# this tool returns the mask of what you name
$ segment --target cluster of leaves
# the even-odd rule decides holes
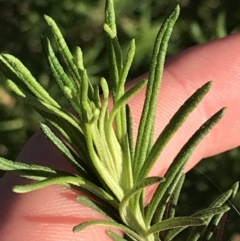
[[[44,0],[40,1],[30,0],[12,1],[2,0],[0,4],[0,29],[1,35],[0,52],[9,52],[20,58],[37,78],[42,85],[56,98],[63,102],[61,94],[49,77],[47,66],[40,55],[42,51],[39,35],[45,28],[42,18],[44,13],[53,17],[63,31],[63,35],[66,36],[70,50],[77,46],[81,46],[84,51],[84,62],[92,81],[97,81],[99,76],[106,76],[107,66],[106,50],[102,36],[101,25],[104,20],[102,13],[104,6],[104,0],[97,0],[93,1],[87,0],[76,1],[72,0],[64,0],[60,2]],[[125,52],[127,48],[127,40],[132,38],[136,39],[138,49],[135,60],[129,74],[129,78],[135,77],[147,70],[151,55],[152,47],[156,33],[166,14],[179,2],[182,10],[180,19],[176,24],[169,47],[168,54],[172,55],[190,46],[224,36],[237,31],[240,20],[238,12],[239,2],[232,2],[221,0],[216,0],[196,2],[191,0],[171,1],[150,0],[141,2],[134,0],[130,2],[126,0],[115,1],[116,13],[120,30],[118,34]],[[14,105],[0,101],[1,126],[5,128],[0,130],[1,134],[0,143],[0,154],[8,158],[15,158],[20,149],[29,136],[38,129],[39,115],[19,100],[15,101],[15,96],[9,95],[14,101]],[[5,89],[4,78],[0,75],[1,81],[0,91]]]
[[[92,84],[83,62],[82,50],[77,46],[74,57],[65,42],[59,29],[52,18],[44,16],[53,34],[58,51],[63,64],[58,59],[48,38],[42,36],[42,41],[50,70],[66,100],[69,104],[74,114],[61,107],[38,82],[21,62],[10,54],[0,54],[0,67],[7,79],[6,83],[10,89],[32,106],[57,130],[71,147],[67,147],[53,132],[45,123],[40,124],[42,130],[46,136],[76,169],[78,174],[69,173],[44,166],[15,162],[2,158],[0,160],[0,170],[18,172],[20,175],[37,182],[21,186],[14,186],[13,191],[21,193],[28,192],[54,184],[58,184],[82,190],[91,196],[91,200],[84,196],[76,197],[78,201],[104,214],[108,220],[101,220],[85,222],[74,227],[74,231],[79,231],[91,225],[103,225],[120,229],[127,235],[123,238],[109,230],[108,235],[115,241],[131,240],[136,241],[146,241],[171,240],[185,229],[189,229],[188,241],[199,240],[210,240],[213,233],[212,227],[218,225],[222,217],[229,209],[228,201],[234,197],[238,189],[238,183],[234,184],[230,190],[224,193],[207,208],[192,215],[179,217],[175,215],[175,209],[184,179],[183,169],[196,146],[221,118],[224,113],[224,107],[215,114],[200,127],[183,147],[174,160],[164,177],[148,177],[150,171],[164,147],[189,115],[193,111],[210,89],[211,82],[207,83],[196,91],[178,110],[153,144],[152,136],[158,95],[168,43],[173,27],[179,15],[179,5],[175,8],[171,15],[165,20],[157,35],[153,51],[148,80],[144,79],[125,92],[124,86],[135,52],[135,40],[131,41],[125,59],[118,41],[113,0],[106,0],[106,7],[104,28],[106,35],[106,46],[108,50],[109,74],[108,82],[103,76],[97,85]],[[128,100],[141,90],[145,85],[147,90],[135,147],[132,126],[131,110],[127,104]],[[144,199],[146,187],[154,184],[158,186],[147,207]],[[110,91],[113,97],[113,108],[108,110]],[[100,99],[100,90],[104,98]]]

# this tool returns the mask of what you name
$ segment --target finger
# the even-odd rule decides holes
[[[220,153],[238,146],[240,143],[239,133],[240,135],[240,96],[239,92],[240,88],[240,50],[238,47],[240,39],[240,35],[238,34],[229,37],[188,49],[169,60],[166,65],[159,97],[155,129],[155,139],[167,124],[172,116],[190,95],[194,93],[196,89],[200,87],[209,80],[213,80],[213,85],[210,91],[196,109],[192,113],[180,129],[174,136],[164,150],[153,169],[152,174],[157,175],[163,175],[174,158],[181,148],[199,127],[216,112],[223,107],[227,107],[226,113],[220,121],[199,145],[189,161],[186,170],[188,170],[203,158]],[[135,134],[140,118],[140,110],[142,109],[145,91],[143,91],[131,101],[131,106],[134,118],[134,124]]]
[[[199,87],[209,80],[214,80],[214,85],[210,92],[199,106],[191,115],[164,151],[158,161],[154,169],[153,174],[163,174],[176,154],[182,146],[199,126],[216,111],[225,105],[228,108],[227,113],[221,121],[198,147],[190,161],[188,168],[194,165],[203,157],[215,154],[236,146],[240,143],[237,138],[240,129],[238,103],[239,105],[240,99],[237,93],[240,83],[238,78],[239,74],[240,58],[238,47],[238,43],[240,40],[240,35],[236,35],[230,37],[190,49],[169,60],[166,66],[158,104],[157,118],[156,123],[156,136],[163,128],[182,103]],[[64,199],[64,195],[60,194],[66,190],[55,186],[50,188],[23,195],[10,194],[10,188],[6,189],[9,185],[19,182],[11,178],[5,177],[1,184],[1,191],[5,193],[0,201],[3,214],[9,219],[0,221],[1,233],[4,241],[14,240],[24,234],[30,237],[36,233],[35,229],[41,229],[37,234],[40,240],[44,240],[48,235],[48,240],[64,240],[78,240],[80,236],[82,240],[109,240],[104,237],[104,229],[98,228],[75,235],[71,230],[72,224],[63,219],[63,225],[58,224],[56,219],[51,221],[51,224],[46,224],[50,216],[58,217],[59,213],[64,217],[77,217],[76,224],[82,221],[86,220],[86,215],[90,215],[89,218],[98,217],[96,213],[83,207],[75,202],[73,196],[72,201]],[[21,157],[26,160],[41,162],[48,162],[57,167],[66,168],[70,168],[60,157],[56,158],[50,155],[50,150],[43,150],[47,158],[43,160],[43,152],[37,150],[41,150],[42,146],[38,146],[36,150],[36,144],[33,139],[23,151]],[[139,120],[139,113],[143,102],[144,92],[130,102],[133,110],[135,128]],[[31,217],[35,214],[46,218],[37,222],[25,217],[27,216]],[[28,153],[30,148],[32,154]],[[9,230],[14,230],[14,232],[9,232]]]
[[[110,240],[102,227],[90,227],[78,233],[73,233],[73,227],[84,221],[99,219],[106,219],[101,215],[91,210],[76,201],[76,196],[80,194],[76,191],[56,185],[25,194],[17,194],[12,192],[11,187],[17,184],[27,184],[26,179],[19,178],[16,174],[6,174],[0,183],[0,191],[1,195],[0,204],[0,241],[30,240],[39,241],[47,240],[50,241],[60,241],[73,240],[71,241],[88,240],[104,241]],[[72,172],[74,170],[52,145],[46,145],[46,138],[38,131],[26,145],[18,157],[18,161],[24,161],[33,162],[37,164],[46,165],[62,170]]]

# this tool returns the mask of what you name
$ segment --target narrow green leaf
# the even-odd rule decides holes
[[[61,107],[58,104],[48,93],[37,81],[32,75],[26,67],[22,64],[20,60],[9,54],[0,54],[0,63],[1,69],[6,77],[18,84],[20,83],[20,80],[26,86],[31,93],[39,99],[49,103],[51,105],[57,108]]]
[[[126,117],[125,110],[126,112],[125,106],[128,100],[134,95],[142,88],[146,85],[147,80],[142,80],[130,89],[115,103],[113,108],[109,116],[107,125],[106,130],[106,135],[108,143],[109,148],[113,157],[118,149],[117,147],[120,143],[123,154],[122,158],[123,162],[115,161],[115,166],[118,166],[117,170],[121,170],[117,172],[123,177],[122,181],[124,182],[123,186],[125,186],[127,190],[132,187],[133,179],[131,164],[131,156],[127,136],[127,126]],[[113,122],[115,119],[115,117],[120,111],[121,115],[119,119],[115,121],[116,126],[120,126],[119,131],[118,141],[115,141],[115,134],[112,130]],[[123,170],[124,173],[122,173],[122,166],[126,167]],[[120,158],[115,157],[114,160],[118,160]],[[121,157],[121,150],[119,156],[117,157]],[[125,113],[121,113],[122,110]],[[128,180],[125,178],[128,177]]]
[[[117,143],[114,145],[115,147],[114,151],[111,154],[111,147],[110,149],[107,141],[106,143],[107,138],[105,138],[105,132],[101,133],[98,128],[98,124],[97,121],[93,123],[92,122],[89,129],[91,129],[92,137],[92,141],[95,148],[95,152],[99,159],[108,171],[117,180],[121,179],[120,178],[120,174],[122,169],[121,164],[116,156],[121,157],[121,151],[118,152]]]
[[[60,89],[64,95],[66,99],[74,111],[78,116],[81,120],[81,111],[79,107],[79,103],[77,101],[76,95],[77,91],[72,81],[65,72],[63,68],[60,63],[56,57],[51,45],[48,39],[44,38],[42,42],[44,42],[44,44],[47,54],[48,64],[55,79]]]
[[[126,186],[127,190],[132,187],[133,181],[132,172],[131,157],[127,135],[127,121],[125,104],[123,104],[118,110],[115,117],[116,134],[119,142],[122,147],[124,156],[123,157],[123,161],[122,165],[127,167],[123,169],[123,176],[129,177],[128,180],[125,178],[122,179],[124,183],[122,183],[122,186]],[[133,59],[135,52],[135,40],[131,41],[130,46],[126,59],[124,63],[122,63],[121,56],[118,58],[120,59],[118,65],[119,78],[119,82],[116,87],[113,91],[114,106],[116,106],[120,98],[121,98],[126,94],[125,91],[125,86],[127,75]],[[117,53],[117,51],[121,51],[120,45],[119,45],[117,40],[115,38],[113,42],[117,44],[115,52]]]
[[[108,51],[109,71],[109,84],[110,88],[113,88],[113,98],[114,98],[117,86],[118,86],[119,79],[123,64],[122,57],[122,53],[120,45],[117,38],[117,32],[115,19],[114,2],[113,0],[108,0],[106,1],[105,10],[105,20],[104,29],[107,34],[107,47]]]
[[[122,54],[121,48],[117,37],[117,33],[116,28],[114,29],[115,28],[110,26],[112,25],[104,24],[104,30],[106,31],[108,38],[108,40],[109,44],[107,45],[109,53],[110,53],[109,58],[109,60],[115,61],[113,63],[113,65],[109,62],[109,65],[114,67],[112,70],[113,70],[114,75],[111,76],[115,76],[115,84],[117,85],[113,85],[114,87],[114,92],[118,85],[118,84],[123,65]],[[108,1],[113,3],[113,1],[112,0]],[[115,19],[111,19],[114,21],[115,23]],[[110,70],[111,71],[111,67]]]
[[[92,124],[90,123],[86,123],[85,128],[85,136],[88,149],[90,155],[90,159],[96,171],[96,173],[104,186],[111,190],[118,199],[119,200],[121,200],[124,194],[123,195],[123,191],[121,188],[118,184],[117,181],[108,170],[101,161],[96,153],[93,139],[92,134]]]
[[[89,100],[88,94],[89,92],[89,84],[87,76],[86,71],[84,70],[82,78],[81,92],[80,107],[82,111],[83,109],[83,123],[88,122],[92,119],[93,115],[93,111],[94,107],[90,105]]]
[[[135,47],[136,49],[135,43],[135,39],[131,40],[130,45],[125,62],[123,66],[122,70],[120,74],[120,78],[119,83],[117,87],[116,94],[116,100],[117,100],[124,94],[124,90],[127,77],[128,73],[132,63],[135,53]]]
[[[114,241],[128,241],[117,234],[111,231],[107,231],[108,236]]]
[[[129,100],[130,99],[134,96],[146,85],[148,80],[146,79],[144,79],[140,81],[126,92],[114,105],[114,106],[109,116],[109,122],[108,120],[109,129],[111,125],[112,126],[113,121],[115,116],[121,107],[123,107]]]
[[[234,198],[237,193],[239,189],[239,181],[235,183],[234,184],[231,188],[232,192],[232,198]]]
[[[90,226],[95,225],[105,226],[111,228],[116,228],[120,230],[121,230],[129,235],[134,237],[139,241],[145,241],[145,239],[144,239],[132,230],[126,226],[112,221],[98,220],[94,220],[96,221],[90,221],[82,223],[74,227],[73,230],[74,232],[78,232],[81,231],[86,228]]]
[[[160,222],[151,226],[147,232],[148,236],[149,235],[153,233],[159,232],[170,229],[175,228],[181,227],[200,226],[204,225],[205,223],[204,221],[198,218],[192,217],[174,217],[176,218],[167,219]]]
[[[108,117],[108,113],[109,95],[109,90],[107,82],[105,78],[101,78],[100,81],[100,85],[102,89],[103,93],[103,99],[100,110],[99,123],[99,130],[104,139],[106,138],[105,133],[105,123]]]
[[[225,206],[210,208],[205,209],[198,212],[192,215],[192,217],[196,217],[206,221],[207,222],[209,218],[210,218],[216,215],[224,213],[230,209],[226,204]]]
[[[90,158],[87,149],[86,143],[83,135],[78,129],[73,126],[67,121],[51,113],[45,112],[38,110],[39,113],[59,132],[62,136],[64,140],[68,143],[81,159],[85,164],[85,169],[87,165],[89,167],[87,172],[91,173],[91,171],[92,167],[90,162],[89,161]]]
[[[213,217],[213,216],[218,215],[216,216],[224,214],[227,210],[227,206],[221,207],[228,199],[231,195],[232,194],[232,190],[229,190],[223,194],[209,206],[209,208],[200,211],[192,216],[205,220],[206,224],[208,224]],[[166,240],[164,241],[169,241],[173,240],[174,237],[182,231],[185,229],[183,228],[178,228],[180,229],[175,229],[170,231],[166,237]],[[217,219],[215,222],[217,223]],[[200,235],[200,234],[196,236],[196,237]],[[201,231],[199,230],[198,230],[199,232]]]
[[[207,82],[185,101],[185,102],[174,115],[161,133],[152,147],[142,167],[140,172],[139,177],[140,180],[148,175],[154,164],[164,148],[169,141],[172,137],[185,121],[191,112],[194,110],[211,88],[212,82]]]
[[[0,157],[0,169],[6,171],[18,171],[25,170],[42,171],[47,172],[55,174],[56,172],[55,170],[50,168],[50,167],[43,166],[35,164],[27,164],[22,162],[12,161],[2,157]]]
[[[103,147],[104,148],[100,148],[106,153],[105,156],[107,157],[102,159],[104,163],[110,172],[115,172],[116,176],[116,177],[120,178],[120,171],[119,171],[121,167],[119,169],[119,160],[121,156],[121,153],[119,144],[114,137],[113,139],[111,134],[115,135],[114,134],[112,127],[108,130],[106,130],[107,121],[108,117],[109,90],[108,87],[106,80],[103,78],[100,79],[100,84],[103,91],[103,100],[102,105],[100,108],[100,114],[99,118],[95,127],[96,128],[96,132],[99,132],[100,138],[96,136],[93,131],[93,136],[95,135],[95,142],[100,142]],[[109,143],[108,145],[109,141],[113,147],[113,150],[111,147]],[[107,135],[111,132],[110,136]]]
[[[209,240],[212,235],[213,229],[212,231],[212,227],[217,227],[218,223],[219,223],[221,218],[224,214],[226,212],[230,209],[227,205],[225,205],[221,207],[210,208],[201,211],[191,216],[198,217],[205,220],[207,226],[203,228],[203,229],[201,232],[203,237],[206,237],[202,240],[206,241]]]
[[[83,139],[81,126],[79,124],[79,119],[78,119],[70,113],[64,111],[48,103],[43,100],[38,99],[33,96],[29,95],[31,94],[21,92],[20,95],[24,100],[25,101],[36,109],[42,116],[50,121],[54,119],[57,125],[61,125],[58,123],[62,123],[64,122],[68,123],[68,128],[66,128],[70,134],[71,132],[71,126],[75,129],[74,131],[74,135],[76,135],[76,132],[79,133],[78,140],[76,143],[80,142],[79,137]],[[10,80],[8,80],[8,83],[12,86],[14,91],[16,85]],[[23,91],[20,88],[16,89],[16,92]],[[83,142],[78,143],[82,145],[82,149],[85,146]]]
[[[209,223],[208,226],[203,229],[201,236],[201,241],[209,241],[211,238],[213,234],[213,233],[216,229],[216,226],[217,228],[221,219],[224,214],[225,213],[221,214],[220,214],[213,217]]]
[[[168,203],[170,206],[169,202],[171,198],[171,197],[176,190],[177,192],[177,188],[183,184],[182,181],[183,181],[182,178],[184,175],[185,174],[181,174],[181,177],[177,178],[171,183],[170,184],[164,194],[160,202],[159,203],[152,220],[151,224],[154,224],[159,222],[162,221],[164,214],[167,215],[168,215],[168,208],[167,210]],[[179,190],[178,190],[179,192],[181,191]],[[166,217],[164,218],[165,220],[166,218]]]
[[[122,174],[120,180],[120,184],[123,188],[125,192],[129,190],[133,187],[133,177],[132,166],[132,162],[131,155],[129,147],[129,143],[128,138],[126,133],[122,139]]]
[[[126,105],[126,113],[127,129],[127,134],[129,146],[130,153],[131,159],[133,163],[134,153],[134,144],[133,127],[133,122],[131,113],[131,109],[130,109],[129,105]],[[131,167],[132,165],[132,164],[131,162]]]
[[[74,116],[69,114],[69,113],[64,111],[61,109],[55,107],[50,104],[43,101],[36,99],[30,97],[32,96],[27,96],[27,98],[29,102],[32,106],[38,110],[42,111],[45,113],[49,113],[54,115],[58,117],[59,118],[63,119],[69,123],[71,125],[75,127],[78,132],[82,133],[82,128],[79,124],[79,120]],[[43,117],[45,117],[44,114]]]
[[[185,174],[182,174],[181,178],[180,178],[179,182],[178,182],[173,194],[172,195],[171,203],[169,205],[169,209],[171,210],[169,210],[167,218],[173,218],[175,215],[176,208],[178,203],[178,201],[182,188],[183,185],[185,180]]]
[[[209,207],[210,208],[216,207],[220,207],[226,202],[227,202],[232,195],[233,191],[232,189],[231,189],[227,191],[222,194],[214,201],[212,203]]]
[[[208,225],[207,228],[209,227],[211,231],[211,228],[209,223],[211,219],[215,216],[217,217],[212,221],[213,225],[215,222],[216,224],[219,222],[219,218],[226,212],[229,210],[229,207],[225,205],[225,206],[222,207],[210,208],[200,211],[192,216],[200,218],[205,221],[206,225]],[[198,240],[201,235],[203,237],[205,234],[207,238],[210,237],[209,234],[209,230],[206,229],[206,227],[203,227],[199,228],[194,228],[190,234],[187,240],[188,241],[196,241]],[[204,239],[204,241],[208,241],[206,240]],[[207,230],[207,234],[206,232]]]
[[[67,67],[74,82],[75,88],[79,89],[80,76],[78,72],[78,69],[74,62],[74,59],[63,37],[60,30],[54,20],[50,17],[46,15],[44,15],[45,19],[51,30],[55,39],[57,45],[62,58]]]
[[[54,126],[64,138],[80,156],[82,160],[85,164],[85,169],[88,170],[88,174],[92,173],[88,167],[89,167],[89,159],[87,154],[86,143],[85,143],[81,128],[79,125],[79,120],[74,116],[70,113],[66,113],[61,110],[50,105],[26,93],[23,93],[21,89],[13,82],[10,80],[7,81],[13,91],[14,91],[19,95],[24,98],[24,99],[28,104],[33,106],[40,114]]]
[[[156,223],[164,219],[174,218],[178,200],[181,190],[183,184],[185,179],[185,174],[182,174],[181,178],[180,179],[174,188],[173,194],[170,190],[170,193],[168,188],[168,190],[165,194],[163,199],[159,205],[154,216],[154,220],[153,223]],[[182,230],[185,228],[180,228],[178,229],[173,229],[176,230]],[[164,233],[165,239],[167,234],[168,233]],[[180,231],[179,232],[175,234],[177,235]],[[165,198],[166,195],[166,200]],[[164,214],[164,218],[163,216]]]
[[[166,180],[161,186],[159,186],[155,192],[153,197],[147,208],[146,215],[146,220],[148,224],[150,224],[153,216],[159,203],[162,199],[169,186],[172,182],[177,182],[181,175],[182,171],[186,164],[189,158],[199,143],[209,132],[222,117],[225,111],[225,107],[216,113],[209,119],[200,127],[183,147],[173,161],[168,170],[165,176]]]
[[[132,198],[138,193],[144,189],[148,186],[152,185],[156,183],[160,183],[164,181],[164,179],[160,177],[151,177],[144,179],[142,182],[133,188],[127,193],[126,193],[124,197],[120,203],[119,208],[119,212],[121,217],[123,221],[131,227],[133,223],[132,224],[133,220],[132,219],[130,220],[128,219],[130,214],[128,213],[132,211],[131,210],[129,206],[129,202],[131,198]],[[143,216],[141,214],[142,218],[143,219]],[[145,222],[143,220],[141,221]],[[137,220],[140,221],[142,220]]]
[[[98,103],[95,102],[95,95],[94,88],[88,76],[87,70],[85,69],[79,71],[81,76],[81,85],[79,87],[79,98],[78,98],[81,105],[81,100],[83,99],[82,94],[84,91],[84,94],[87,89],[87,97],[88,102],[94,104],[96,106]],[[87,84],[87,88],[86,87]]]
[[[69,113],[65,112],[60,109],[53,106],[49,104],[26,93],[20,93],[24,100],[26,102],[30,105],[34,107],[43,117],[51,122],[64,137],[69,143],[76,151],[79,150],[78,154],[82,154],[81,156],[82,160],[88,159],[86,157],[86,144],[83,137],[82,132],[81,126],[79,126],[79,120],[76,119],[76,117]],[[14,88],[15,88],[15,84],[10,80],[8,82]],[[65,131],[62,130],[67,130],[67,134]],[[70,135],[73,138],[69,138]],[[75,134],[78,133],[78,135]]]
[[[149,81],[147,87],[147,91],[142,114],[138,131],[136,147],[133,170],[136,175],[136,179],[139,175],[139,173],[146,158],[149,145],[152,141],[151,138],[153,130],[157,102],[158,94],[162,77],[166,53],[169,39],[174,25],[178,17],[180,9],[178,5],[170,16],[166,19],[161,28],[157,36],[154,47],[152,61],[150,69]]]
[[[115,19],[114,2],[113,0],[106,0],[105,11],[105,22],[109,27],[115,35],[114,37],[115,37],[117,33]]]
[[[68,184],[74,184],[75,186],[79,186],[85,184],[85,182],[80,178],[79,178],[72,176],[65,176],[63,177],[50,178],[45,180],[30,184],[22,185],[17,185],[13,187],[13,191],[17,193],[25,193],[36,190],[52,185],[56,184],[63,185],[69,187],[71,186]]]
[[[235,195],[239,185],[238,182],[234,184],[231,189],[225,192],[212,203],[209,207],[210,208],[221,207],[223,208],[223,212],[220,213],[215,215],[214,217],[209,217],[207,220],[208,226],[204,228],[202,232],[203,234],[201,238],[201,241],[206,241],[210,240],[213,234],[213,233],[218,226],[223,216],[226,214],[225,211],[226,209],[228,212],[226,204],[225,206],[224,204],[227,202],[228,202],[228,207],[229,205],[233,206],[231,202],[230,201],[231,198]]]
[[[23,98],[27,97],[26,96],[24,92],[21,88],[20,86],[19,86],[13,81],[9,79],[7,79],[6,82],[7,87],[12,91],[19,96]]]
[[[210,240],[214,232],[216,240],[221,241],[223,240],[224,230],[225,232],[225,227],[227,219],[227,213],[223,213],[225,214],[217,215],[213,220],[213,227],[215,227],[214,230],[211,227],[212,224],[209,225],[209,230],[206,230],[209,232],[206,232],[206,240]],[[204,241],[204,237],[205,239],[204,235],[201,241]]]
[[[233,199],[239,190],[239,182],[237,182],[231,187],[233,188],[231,188],[233,192],[232,191],[232,196],[228,202],[230,206],[234,209],[236,213],[240,216],[240,212],[239,211],[234,205],[232,202]]]
[[[66,175],[66,173],[52,169],[48,167],[34,164],[28,164],[20,162],[14,161],[14,162],[4,158],[0,157],[0,170],[7,171],[9,171],[17,173],[21,176],[29,179],[34,180],[41,181],[46,179],[47,178],[53,178],[60,175]]]
[[[42,42],[45,49],[46,55],[48,62],[50,68],[53,75],[54,75],[55,79],[61,90],[63,90],[64,86],[66,86],[76,93],[76,90],[74,85],[69,77],[68,77],[59,61],[58,60],[54,52],[51,44],[48,38],[47,38],[43,36],[42,38]]]
[[[40,127],[42,131],[43,131],[46,136],[54,145],[67,159],[76,169],[82,173],[83,172],[85,172],[85,168],[77,161],[71,152],[63,142],[54,134],[48,126],[42,123],[40,123]]]
[[[28,103],[33,106],[36,110],[58,130],[74,149],[76,151],[77,151],[83,161],[86,160],[85,163],[88,163],[89,158],[88,157],[85,140],[84,139],[81,127],[75,116],[72,115],[54,107],[42,101],[40,102],[39,100],[32,98],[29,96],[27,96]]]
[[[127,233],[124,237],[126,238],[124,238],[115,233],[110,230],[108,231],[106,231],[109,237],[113,239],[115,241],[140,241],[131,235],[127,235]]]
[[[45,180],[30,184],[22,185],[17,185],[13,187],[14,192],[19,193],[25,193],[43,188],[52,185],[59,184],[57,185],[62,185],[68,187],[72,186],[77,187],[75,188],[80,187],[87,190],[113,206],[113,207],[118,208],[118,204],[114,198],[108,193],[99,187],[92,183],[86,180],[79,176],[74,175],[76,176],[59,176],[54,178],[50,178]]]
[[[119,58],[115,52],[113,44],[111,38],[107,40],[108,42],[107,46],[108,52],[109,71],[109,84],[108,82],[110,89],[111,89],[115,90],[118,82],[119,82],[119,75],[118,66],[118,62],[120,62]]]
[[[83,71],[84,69],[83,59],[83,55],[82,51],[80,47],[77,47],[76,50],[76,63],[79,70]]]
[[[178,173],[179,169],[181,169],[185,166],[186,162],[186,158],[187,160],[191,155],[195,149],[196,147],[200,142],[210,131],[220,120],[223,116],[225,112],[225,108],[222,108],[217,112],[202,125],[194,134],[189,140],[183,147],[176,157],[175,159],[170,166],[166,174],[166,178],[167,178],[173,175],[174,177],[173,173]]]

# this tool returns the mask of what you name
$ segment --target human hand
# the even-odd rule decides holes
[[[151,174],[156,175],[163,175],[171,162],[182,146],[202,123],[222,107],[227,107],[227,112],[221,120],[199,145],[188,163],[186,171],[190,169],[202,158],[213,155],[238,146],[240,142],[239,136],[240,130],[240,96],[239,92],[240,84],[240,51],[239,47],[240,35],[238,34],[206,44],[189,49],[170,59],[166,65],[159,98],[155,132],[157,136],[171,117],[186,99],[198,88],[210,79],[214,81],[212,88],[197,108],[193,112],[162,153]],[[51,241],[98,240],[105,241],[110,240],[105,233],[105,229],[101,227],[90,227],[79,233],[72,233],[73,226],[87,220],[101,218],[99,214],[75,201],[76,191],[67,189],[60,186],[53,186],[25,194],[12,193],[11,187],[16,184],[27,182],[13,174],[7,174],[1,179],[0,186],[1,197],[0,202],[0,241],[28,240],[41,241],[46,240]],[[29,141],[18,156],[17,160],[51,166],[61,170],[69,171],[73,170],[60,154],[56,151],[39,131]],[[144,99],[144,90],[130,102],[136,126],[139,121],[142,103]]]

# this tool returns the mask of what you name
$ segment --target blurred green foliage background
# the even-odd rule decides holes
[[[43,16],[45,14],[49,15],[57,22],[71,50],[77,45],[83,48],[85,64],[93,81],[98,81],[99,77],[107,75],[106,49],[104,45],[104,37],[102,27],[104,19],[104,0],[5,0],[0,0],[0,52],[5,52],[15,55],[27,66],[39,81],[55,98],[63,99],[53,80],[49,72],[42,50],[40,39],[41,33],[48,34]],[[240,1],[208,0],[197,1],[189,0],[179,0],[178,2],[181,6],[181,14],[174,29],[168,52],[168,57],[191,46],[219,38],[240,31]],[[133,78],[147,71],[155,36],[163,20],[170,12],[176,4],[177,0],[147,0],[143,1],[133,0],[115,0],[119,40],[125,50],[131,38],[136,38],[137,51],[129,79]],[[181,200],[181,208],[178,213],[185,214],[192,213],[193,211],[206,206],[222,192],[218,190],[226,190],[236,181],[240,179],[240,149],[236,149],[204,161],[188,174]],[[38,122],[42,119],[39,115],[9,92],[5,86],[4,77],[0,73],[0,155],[8,158],[15,159],[17,154],[27,140],[38,128]],[[234,239],[232,235],[240,232],[240,216],[236,211],[232,210],[226,223],[226,229],[222,240],[240,240],[240,235]],[[238,194],[234,203],[240,211],[240,195]],[[216,183],[217,187],[212,182]]]

